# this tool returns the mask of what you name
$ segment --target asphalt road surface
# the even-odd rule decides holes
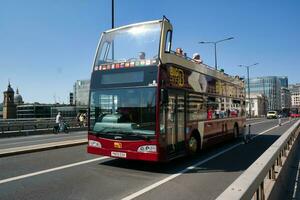
[[[278,127],[278,120],[252,119],[246,123],[252,123],[251,132],[254,137],[250,143],[244,144],[240,139],[219,145],[215,148],[204,151],[199,155],[193,158],[189,157],[178,159],[166,164],[124,160],[104,157],[87,154],[85,145],[70,147],[0,158],[0,200],[22,199],[26,200],[55,199],[96,199],[162,199],[166,200],[193,199],[215,199],[285,131],[292,125],[294,121],[286,123]],[[0,148],[6,148],[15,146],[42,143],[66,137],[75,137],[75,133],[67,136],[54,136],[15,138],[0,140]],[[84,132],[78,136],[84,136]]]

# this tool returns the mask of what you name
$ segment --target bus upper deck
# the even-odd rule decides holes
[[[218,79],[240,85],[243,87],[243,83],[238,76],[233,77],[221,71],[215,69],[203,63],[200,64],[192,61],[194,59],[184,56],[178,56],[175,51],[172,51],[172,39],[173,29],[171,23],[165,18],[162,20],[158,20],[133,24],[116,28],[103,32],[98,46],[98,50],[96,53],[93,66],[95,70],[103,70],[127,67],[166,64],[171,63],[200,73],[209,75]]]

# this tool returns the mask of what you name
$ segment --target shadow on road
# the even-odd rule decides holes
[[[199,173],[218,172],[222,171],[229,172],[234,172],[243,171],[249,167],[275,140],[279,138],[279,134],[269,135],[262,135],[256,138],[248,144],[243,144],[219,156],[212,159],[193,169],[188,171],[187,173]],[[182,170],[201,161],[206,159],[215,154],[236,144],[242,140],[236,140],[234,141],[230,141],[217,146],[216,148],[212,148],[202,151],[199,155],[191,157],[183,157],[172,161],[167,163],[156,163],[141,161],[126,160],[120,159],[115,159],[99,163],[99,165],[104,165],[116,168],[121,168],[131,170],[136,170],[150,172],[155,173],[172,174],[177,173]]]

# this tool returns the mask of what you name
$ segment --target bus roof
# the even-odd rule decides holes
[[[192,61],[192,59],[187,57],[185,58],[178,56],[173,53],[169,52],[171,53],[164,53],[162,57],[161,58],[162,63],[168,63],[177,65],[195,71],[212,76],[225,81],[230,82],[233,84],[239,85],[243,85],[244,83],[239,77],[235,76],[231,76],[225,73],[215,69],[212,67],[203,63],[199,64],[196,63]],[[170,25],[169,28],[172,27],[172,26],[169,20],[164,20],[165,18],[164,19],[149,21],[136,23],[123,26],[108,30],[103,33],[108,33],[136,26],[152,24],[159,23],[166,23]]]
[[[152,20],[154,21],[149,21],[136,23],[123,26],[112,29],[110,29],[106,31],[104,31],[104,33],[108,33],[123,29],[132,27],[137,26],[151,24],[159,23],[163,21],[161,20]]]

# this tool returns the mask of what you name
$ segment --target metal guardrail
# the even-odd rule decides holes
[[[5,120],[1,120],[0,123],[0,133],[4,133],[10,131],[19,131],[30,130],[47,129],[52,128],[54,127],[56,123],[54,118],[37,118],[35,119],[23,119]],[[64,121],[71,127],[78,127],[79,125],[76,119],[72,118],[64,118]]]
[[[263,200],[268,198],[283,166],[287,157],[293,146],[296,140],[299,133],[300,128],[300,120],[299,120],[291,127],[279,138],[275,142],[237,179],[216,199],[219,200],[223,200],[252,199]]]

